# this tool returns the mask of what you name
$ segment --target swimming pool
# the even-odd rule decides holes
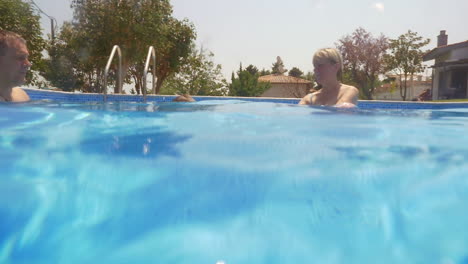
[[[22,104],[0,104],[0,172],[0,263],[247,263],[468,263],[468,214],[466,210],[468,199],[468,136],[468,108],[407,110],[393,109],[358,109],[344,110],[276,103],[247,102],[238,100],[215,100],[192,103],[72,102],[38,101]]]

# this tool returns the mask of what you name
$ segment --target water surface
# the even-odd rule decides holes
[[[468,113],[467,109],[419,110],[340,109],[269,103],[233,101],[151,104],[125,103],[95,103],[77,104],[43,101],[20,104],[0,103],[0,263],[215,263],[223,260],[226,264],[277,263],[468,263],[468,210],[468,165]]]

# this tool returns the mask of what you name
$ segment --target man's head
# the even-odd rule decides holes
[[[25,40],[17,34],[15,33],[3,30],[0,30],[0,86],[1,88],[5,87],[9,88],[23,84],[25,80],[26,74],[29,69],[31,65],[28,59],[29,55]]]
[[[173,102],[195,102],[195,98],[194,100],[190,95],[186,94],[182,95],[180,95],[173,99]]]

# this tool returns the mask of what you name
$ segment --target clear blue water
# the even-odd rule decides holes
[[[38,101],[25,104],[0,104],[0,263],[207,263],[246,264],[261,263],[468,263],[468,109],[429,110],[347,110],[268,103],[250,103],[238,101],[208,101],[192,103],[139,104],[135,103],[77,104]]]

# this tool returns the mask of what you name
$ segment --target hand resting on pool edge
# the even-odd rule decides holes
[[[338,50],[331,48],[319,49],[314,55],[313,60],[315,78],[317,83],[321,86],[320,90],[306,95],[299,103],[302,105],[315,105],[332,106],[344,108],[356,107],[359,93],[358,89],[353,86],[342,84],[339,80],[342,74],[342,58]]]

